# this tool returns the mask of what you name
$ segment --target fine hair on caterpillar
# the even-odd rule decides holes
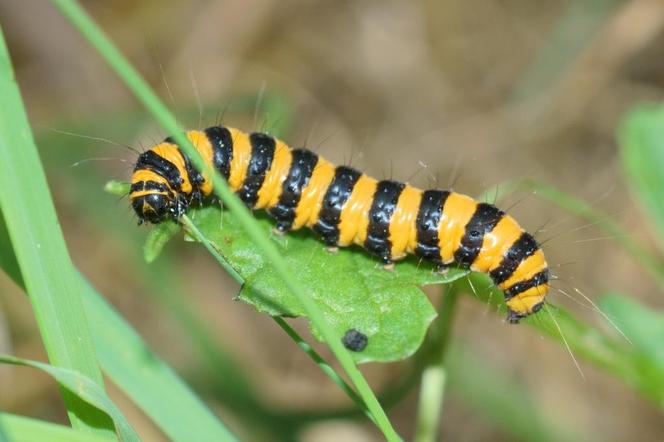
[[[452,263],[488,274],[505,295],[509,322],[513,323],[541,309],[549,289],[549,269],[542,251],[534,237],[523,230],[511,216],[491,204],[477,201],[465,195],[445,190],[422,190],[394,180],[377,180],[347,166],[335,166],[309,149],[292,149],[280,140],[263,133],[246,133],[234,128],[213,126],[203,130],[191,130],[185,134],[205,161],[225,178],[229,186],[249,208],[266,210],[276,221],[276,229],[281,232],[307,227],[317,232],[328,247],[344,247],[357,243],[388,266],[411,253],[441,268]],[[211,179],[195,169],[188,158],[170,137],[139,155],[132,177],[129,199],[140,221],[157,224],[168,219],[178,220],[191,205],[211,195],[213,190]]]

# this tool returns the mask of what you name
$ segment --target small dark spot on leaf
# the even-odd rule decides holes
[[[342,340],[343,345],[348,349],[352,351],[357,352],[363,351],[366,347],[368,343],[368,337],[364,334],[354,329],[349,329],[345,334]]]
[[[224,240],[227,245],[231,245],[233,242],[233,238],[229,236],[225,236],[227,237],[224,237]]]

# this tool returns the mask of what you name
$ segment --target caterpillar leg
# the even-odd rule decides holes
[[[512,310],[508,310],[508,315],[507,313],[506,321],[510,324],[517,324],[519,323],[521,319],[525,318],[529,314],[518,313]]]
[[[383,265],[383,269],[386,271],[394,271],[395,267],[395,264],[390,255],[383,255],[378,257],[381,259]]]
[[[440,264],[435,264],[434,273],[442,275],[446,275],[449,271],[450,266],[449,264],[445,264],[439,263]]]
[[[189,205],[188,201],[183,194],[178,195],[174,205],[169,209],[171,216],[177,223],[181,217],[185,214],[188,209]]]
[[[276,235],[277,236],[284,236],[288,231],[289,230],[287,226],[283,224],[278,224],[272,229],[272,233]]]
[[[203,206],[203,196],[199,190],[193,190],[189,198],[188,205],[190,206],[194,206],[195,204],[195,207],[199,208]]]
[[[187,209],[184,210],[186,211],[190,207],[195,207],[199,209],[203,207],[203,197],[199,190],[194,190],[186,200],[186,205]],[[192,219],[195,219],[195,211],[192,215]]]
[[[339,248],[338,245],[338,236],[332,234],[328,234],[331,232],[322,232],[318,231],[319,234],[321,234],[321,240],[326,244],[325,250],[330,253],[337,253]]]

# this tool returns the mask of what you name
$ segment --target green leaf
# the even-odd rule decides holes
[[[108,442],[116,439],[109,438],[95,434],[75,430],[69,427],[35,419],[0,412],[0,442],[41,442],[45,441],[54,442]]]
[[[159,228],[152,229],[146,239],[143,249],[145,261],[149,263],[154,262],[161,253],[164,247],[171,238],[180,231],[180,227],[176,222],[168,221],[163,223],[158,226]]]
[[[377,260],[358,248],[346,248],[334,253],[325,250],[324,246],[311,232],[300,231],[281,236],[273,236],[273,241],[279,248],[288,266],[296,272],[300,281],[308,288],[309,294],[323,310],[325,318],[341,337],[350,329],[355,329],[368,336],[368,344],[364,351],[353,353],[356,362],[391,361],[406,358],[419,348],[427,330],[436,313],[426,296],[418,287],[422,285],[448,283],[467,274],[464,270],[452,269],[445,275],[434,273],[431,266],[412,260],[397,263],[395,271],[385,271]],[[305,311],[294,295],[290,292],[272,266],[268,265],[263,255],[241,227],[233,215],[216,207],[208,207],[192,211],[191,217],[203,234],[241,276],[245,282],[238,298],[253,306],[259,311],[274,316],[307,316]],[[267,233],[274,227],[274,223],[257,212],[261,228]]]
[[[104,191],[113,195],[120,196],[124,196],[129,194],[130,188],[130,183],[122,181],[116,180],[112,180],[107,182],[104,186]]]
[[[664,244],[664,106],[659,106],[650,105],[638,107],[628,113],[619,129],[619,137],[622,162],[628,179],[636,196],[649,213],[659,231],[660,244]]]
[[[108,397],[103,389],[92,380],[78,372],[68,369],[54,366],[36,361],[27,360],[7,355],[0,354],[0,363],[28,366],[44,371],[55,379],[64,387],[81,399],[87,403],[106,413],[114,422],[117,434],[122,441],[140,441],[139,437],[117,407]]]

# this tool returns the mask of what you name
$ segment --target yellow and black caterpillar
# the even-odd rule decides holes
[[[292,149],[281,141],[263,133],[246,133],[233,128],[215,126],[206,129],[189,131],[186,135],[207,163],[220,172],[234,192],[252,209],[265,209],[277,222],[277,229],[282,232],[307,226],[318,233],[328,246],[360,245],[387,264],[413,254],[441,267],[454,262],[475,271],[488,273],[504,293],[509,312],[508,321],[512,323],[541,309],[548,291],[549,271],[542,251],[533,236],[523,230],[513,218],[491,204],[478,202],[467,196],[447,190],[423,190],[392,180],[377,180],[347,166],[336,166],[308,149]],[[205,174],[195,170],[187,157],[172,139],[168,138],[139,156],[131,180],[130,201],[141,222],[159,223],[167,219],[178,219],[194,201],[200,201],[212,193],[212,182]]]

